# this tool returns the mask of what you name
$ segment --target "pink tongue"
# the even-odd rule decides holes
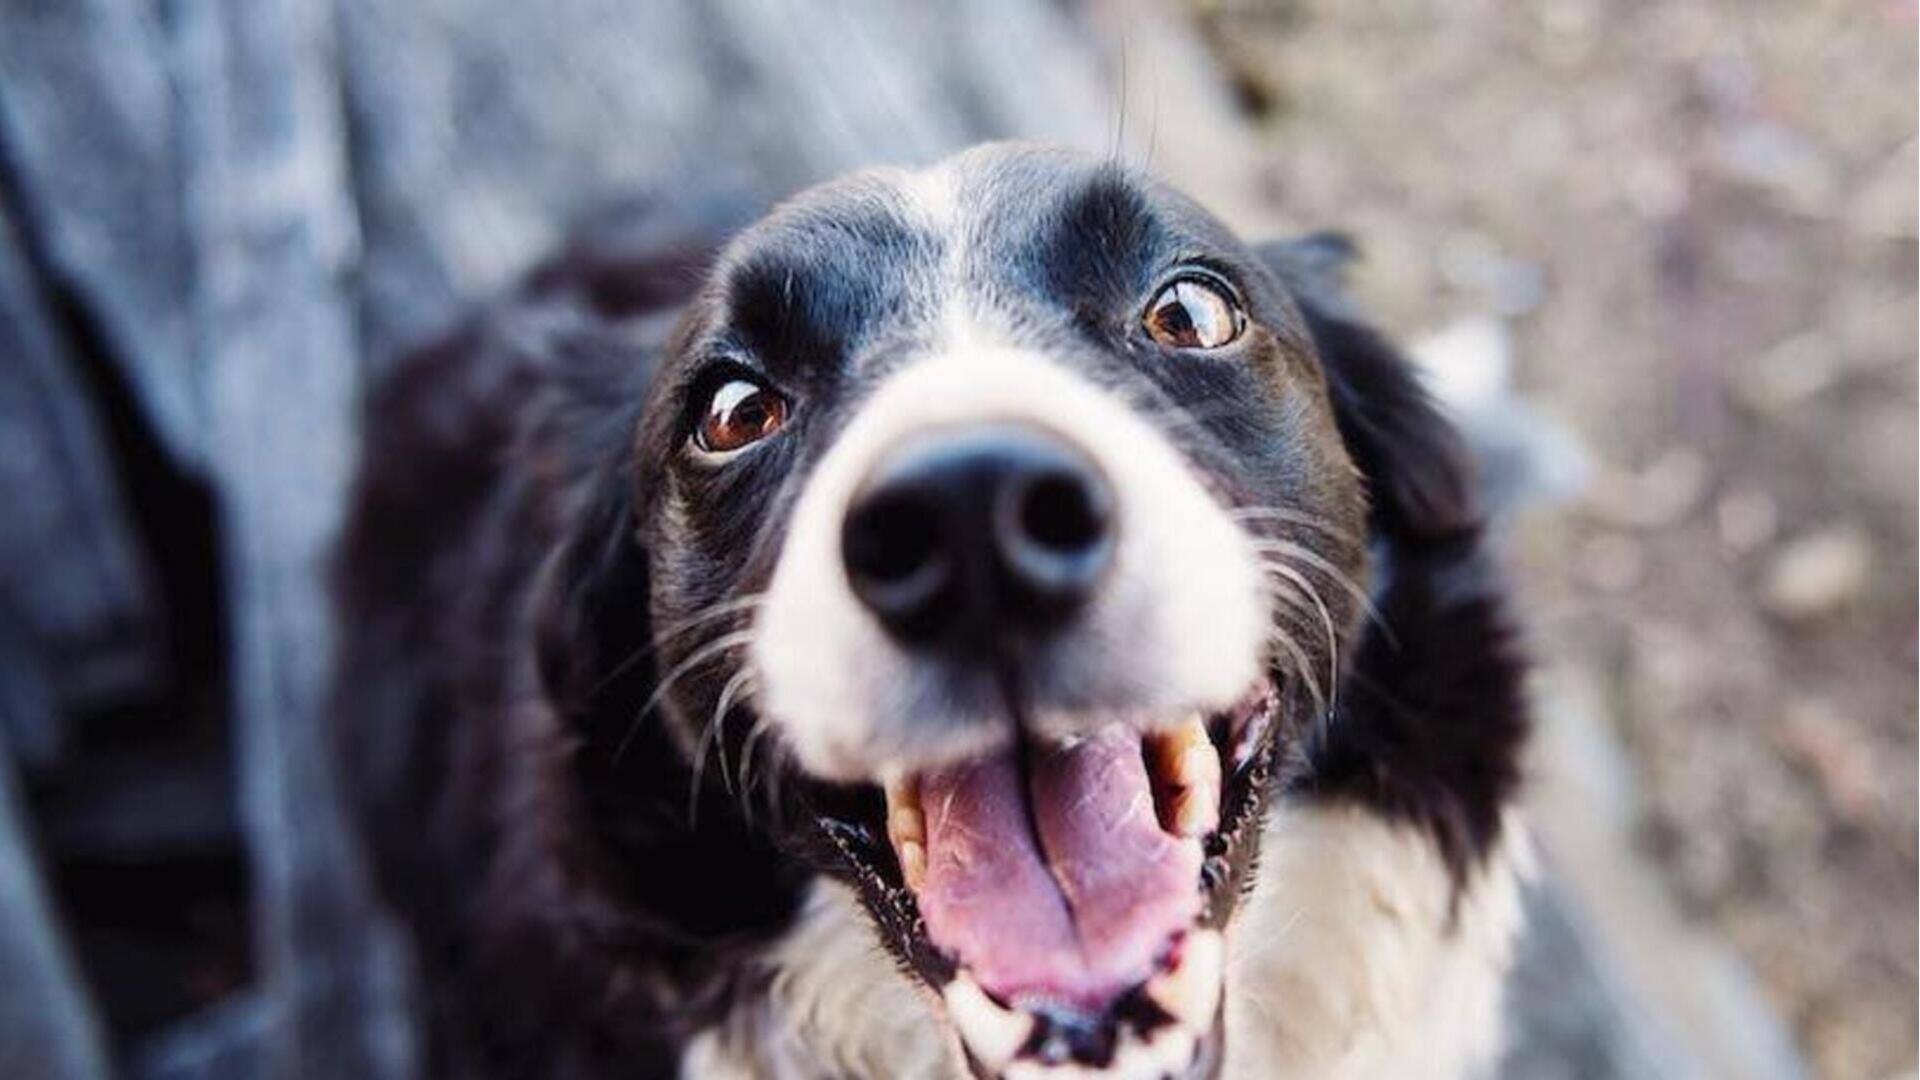
[[[1168,835],[1158,823],[1137,733],[1115,725],[1067,749],[1034,748],[1029,755],[1032,804],[1037,829],[1030,827],[1013,753],[927,774],[920,783],[928,837],[928,869],[917,898],[932,941],[958,959],[989,992],[1012,1004],[1059,1003],[1097,1012],[1151,973],[1157,956],[1174,934],[1190,925],[1199,912],[1200,843]]]

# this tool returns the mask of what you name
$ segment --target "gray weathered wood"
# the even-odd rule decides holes
[[[108,448],[68,350],[50,319],[51,308],[5,212],[0,214],[0,492],[7,493],[0,524],[0,609],[9,625],[0,629],[22,664],[1,693],[19,700],[2,729],[23,766],[52,767],[69,737],[62,715],[133,695],[157,682],[162,664],[150,572],[131,534]]]
[[[0,752],[0,974],[0,1077],[57,1077],[66,1080],[104,1080],[112,1074],[99,1023],[82,988],[46,896],[25,822],[12,763]],[[0,654],[0,674],[10,669],[6,657]]]
[[[179,198],[183,167],[169,71],[170,50],[157,5],[119,0],[62,0],[54,3],[19,1],[0,4],[0,161],[44,245],[52,270],[77,287],[100,331],[142,394],[170,450],[184,461],[198,461],[201,420],[188,279],[177,272],[186,263],[190,233]]]
[[[1110,102],[1098,51],[1062,6],[1013,0],[958,4],[849,0],[804,4],[719,0],[699,4],[426,0],[409,5],[343,0],[340,34],[357,203],[365,229],[365,312],[371,346],[382,350],[443,322],[457,302],[493,290],[551,246],[582,209],[635,196],[670,201],[727,196],[762,203],[827,175],[868,164],[922,162],[981,139],[1022,136],[1102,148],[1112,137]]]
[[[186,0],[175,5],[176,33],[188,56],[180,84],[187,162],[184,197],[197,231],[188,269],[196,286],[192,311],[202,368],[208,466],[217,480],[226,521],[241,814],[250,843],[256,892],[254,940],[268,1010],[282,1021],[262,1057],[266,1076],[401,1077],[414,1069],[402,954],[391,928],[378,917],[337,797],[321,712],[331,637],[323,567],[340,518],[354,444],[359,352],[345,273],[356,244],[345,169],[330,8],[313,0]]]

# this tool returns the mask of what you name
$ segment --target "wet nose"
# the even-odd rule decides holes
[[[1111,489],[1097,467],[1079,450],[1053,435],[1021,427],[996,426],[969,429],[911,441],[880,462],[853,499],[843,527],[842,553],[854,593],[896,639],[909,644],[985,649],[1011,636],[1041,634],[1066,622],[1091,597],[1112,558],[1115,525]]]

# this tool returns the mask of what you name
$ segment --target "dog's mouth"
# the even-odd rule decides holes
[[[831,820],[829,829],[896,952],[937,992],[973,1069],[985,1075],[1203,1076],[1217,1069],[1226,926],[1253,852],[1280,702],[1275,683],[1263,679],[1238,705],[1214,715],[1196,714],[1144,734],[1133,724],[1114,723],[1068,742],[1027,742],[969,761],[903,776],[885,787],[884,823]]]

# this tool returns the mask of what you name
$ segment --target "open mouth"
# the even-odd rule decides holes
[[[884,847],[865,828],[845,826],[833,832],[839,847],[860,868],[863,889],[896,950],[939,994],[972,1067],[983,1075],[1204,1076],[1217,1069],[1226,925],[1252,852],[1280,695],[1265,679],[1235,707],[1210,716],[1199,714],[1143,734],[1134,725],[1114,723],[1066,743],[1016,745],[977,759],[905,776],[886,786]]]

